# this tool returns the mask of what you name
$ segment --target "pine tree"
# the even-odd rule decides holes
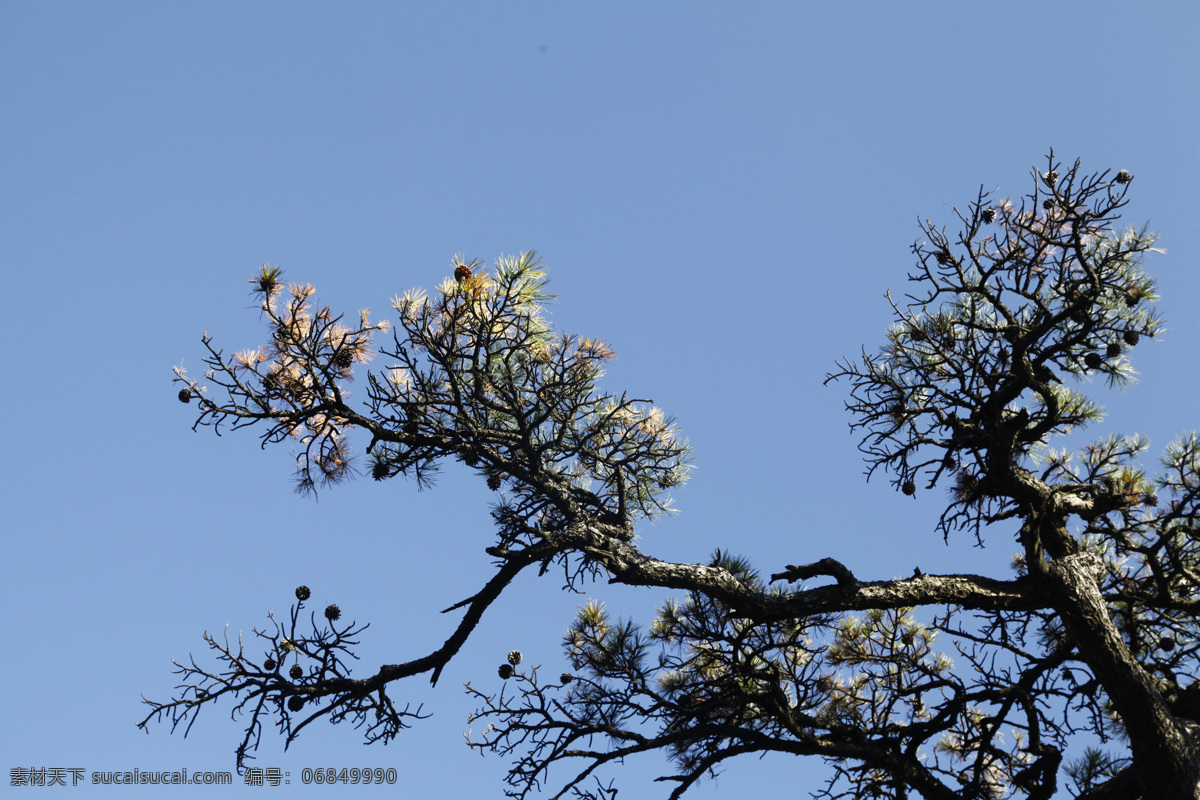
[[[396,345],[379,349],[396,367],[368,374],[366,407],[349,406],[339,386],[375,353],[371,338],[388,327],[362,313],[355,327],[312,303],[312,286],[283,286],[279,269],[267,267],[252,281],[268,323],[270,344],[226,359],[205,336],[210,391],[176,369],[181,398],[196,399],[197,426],[258,426],[268,444],[299,437],[298,489],[306,493],[353,475],[348,430],[366,431],[373,478],[406,476],[426,485],[445,459],[460,460],[495,491],[494,577],[460,605],[462,621],[443,647],[421,658],[405,658],[367,678],[351,678],[344,662],[366,626],[343,622],[337,605],[301,618],[311,590],[299,587],[289,619],[258,633],[265,657],[207,636],[218,665],[181,667],[181,695],[151,706],[146,719],[190,725],[201,707],[228,695],[250,718],[237,758],[248,759],[272,714],[289,740],[318,716],[364,725],[368,741],[389,741],[421,716],[387,696],[394,682],[423,672],[437,678],[508,583],[525,568],[561,567],[573,587],[595,577],[680,591],[646,627],[612,618],[598,601],[581,608],[564,641],[571,672],[545,680],[513,650],[484,689],[470,688],[483,727],[469,745],[513,758],[509,794],[525,797],[560,760],[568,769],[561,790],[585,797],[614,797],[615,784],[591,783],[594,769],[644,752],[661,751],[673,762],[673,798],[734,756],[771,752],[823,758],[835,768],[827,796],[862,798],[1048,798],[1062,791],[1081,798],[1200,798],[1200,692],[1196,614],[1200,561],[1200,435],[1188,434],[1164,449],[1160,474],[1146,475],[1137,462],[1149,444],[1139,436],[1105,436],[1075,453],[1051,448],[1055,437],[1099,422],[1102,411],[1084,391],[1098,376],[1116,387],[1131,382],[1133,349],[1162,332],[1156,285],[1140,265],[1155,241],[1148,229],[1117,229],[1133,175],[1066,167],[1051,156],[1019,204],[981,192],[958,216],[957,234],[923,222],[907,302],[892,304],[894,322],[877,352],[841,362],[827,380],[849,385],[849,408],[869,473],[881,472],[905,496],[943,486],[949,499],[936,525],[943,537],[967,532],[983,546],[1018,546],[1011,576],[913,574],[911,578],[870,581],[830,557],[787,567],[765,579],[742,557],[719,551],[703,566],[659,561],[634,542],[635,525],[670,509],[669,491],[686,480],[690,451],[669,417],[646,402],[601,391],[598,382],[615,353],[601,340],[556,334],[545,318],[547,275],[532,252],[498,261],[492,273],[459,257],[433,295],[413,290],[396,299]]]

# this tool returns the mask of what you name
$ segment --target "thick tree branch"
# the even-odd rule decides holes
[[[856,610],[895,608],[929,605],[954,605],[969,609],[992,611],[1026,611],[1048,607],[1049,598],[1033,584],[1024,580],[1002,581],[975,575],[922,576],[905,579],[871,582],[852,581],[774,596],[747,586],[725,570],[709,566],[661,561],[622,541],[600,524],[586,523],[560,533],[545,533],[546,539],[556,545],[580,551],[610,572],[613,582],[700,592],[728,605],[740,614],[761,621],[774,621]]]

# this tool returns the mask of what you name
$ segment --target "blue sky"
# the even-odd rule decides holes
[[[680,514],[640,530],[645,550],[663,558],[701,562],[718,546],[748,555],[764,573],[831,555],[872,580],[938,570],[1009,575],[1010,531],[992,532],[984,550],[934,533],[941,494],[903,498],[878,479],[867,485],[842,406],[847,387],[821,385],[835,358],[878,345],[889,318],[883,291],[903,288],[918,216],[948,224],[981,186],[1019,197],[1049,148],[1092,169],[1129,169],[1135,176],[1126,221],[1153,223],[1167,252],[1145,264],[1160,281],[1169,334],[1134,353],[1142,381],[1120,395],[1096,389],[1111,415],[1095,433],[1144,431],[1158,448],[1196,423],[1200,388],[1200,10],[1193,3],[559,3],[57,2],[0,2],[0,262],[9,316],[3,391],[5,561],[0,749],[6,766],[226,770],[242,731],[223,708],[202,716],[189,737],[137,730],[139,695],[171,695],[170,659],[202,654],[202,631],[247,630],[286,610],[299,583],[371,629],[363,636],[361,674],[424,654],[444,641],[456,620],[436,612],[472,594],[489,574],[489,491],[466,472],[447,471],[435,490],[361,480],[306,500],[293,494],[287,448],[260,450],[254,434],[193,434],[192,409],[176,402],[171,366],[199,368],[205,329],[232,353],[265,339],[245,281],[264,262],[278,265],[336,309],[386,314],[393,294],[442,281],[454,252],[485,259],[537,248],[550,269],[560,329],[605,338],[620,354],[604,385],[648,398],[675,415],[696,449],[694,477],[676,496]],[[435,714],[388,746],[365,747],[348,727],[309,729],[287,753],[269,730],[256,763],[292,771],[289,789],[228,788],[227,793],[323,794],[296,784],[302,767],[395,767],[409,796],[499,797],[506,761],[467,750],[461,735],[473,706],[461,684],[498,688],[495,667],[512,647],[554,674],[562,668],[560,635],[585,597],[564,593],[554,578],[521,577],[431,692],[421,679],[391,693]],[[775,758],[737,762],[688,797],[819,789],[821,765]],[[664,763],[651,758],[618,771],[624,797],[665,797]],[[663,593],[595,585],[614,613],[648,622]],[[87,796],[153,792],[86,787]]]

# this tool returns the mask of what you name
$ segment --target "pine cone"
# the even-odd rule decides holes
[[[508,663],[514,666],[516,666],[520,664],[522,660],[522,653],[518,650],[513,650],[508,653],[507,659]]]
[[[911,479],[904,482],[902,489],[904,494],[910,496],[915,495],[916,489],[915,483]]]
[[[459,265],[454,272],[454,277],[457,282],[461,284],[464,281],[472,277],[473,274],[471,269],[464,265]]]
[[[353,354],[348,347],[342,346],[337,350],[332,359],[332,364],[336,367],[342,369],[347,369],[353,365]]]
[[[1099,369],[1102,365],[1103,361],[1099,353],[1095,352],[1091,352],[1086,355],[1084,360],[1087,367],[1091,369]]]
[[[303,671],[301,667],[297,664],[292,666],[289,672],[289,676],[294,680],[298,680],[303,677]]]
[[[1051,170],[1043,174],[1042,177],[1047,186],[1053,186],[1057,181],[1060,175],[1055,171]]]
[[[372,467],[372,476],[375,481],[380,481],[387,477],[388,469],[388,464],[384,461],[376,461]]]
[[[185,388],[179,391],[178,396],[179,401],[186,404],[190,402],[192,396],[190,390]]]
[[[492,472],[487,476],[487,485],[490,490],[494,491],[498,491],[502,483],[502,479],[499,473]]]
[[[340,618],[341,614],[339,607],[335,604],[330,604],[325,610],[324,614],[327,619],[331,621],[336,621]]]
[[[1133,177],[1131,173],[1126,170],[1121,169],[1115,177],[1115,182],[1122,184],[1126,184],[1130,182]]]
[[[1138,331],[1128,330],[1123,333],[1123,338],[1126,344],[1132,347],[1138,344],[1140,337]]]
[[[1113,358],[1120,355],[1121,351],[1121,346],[1117,343],[1110,343],[1106,349],[1106,355],[1111,358]]]
[[[278,663],[273,658],[267,658],[263,664],[264,670],[269,671],[274,671]]]
[[[304,705],[304,698],[298,695],[294,695],[288,699],[287,706],[290,711],[295,712],[301,711]]]
[[[505,680],[511,678],[514,673],[514,669],[511,664],[505,663],[498,668],[499,677]]]
[[[560,682],[564,685],[570,684],[574,679],[572,674],[568,672],[564,672],[560,677]]]
[[[997,211],[993,208],[987,208],[982,210],[981,217],[984,222],[989,224],[995,221]]]
[[[305,601],[311,597],[310,589],[306,585],[302,585],[296,588],[295,593],[298,600]]]

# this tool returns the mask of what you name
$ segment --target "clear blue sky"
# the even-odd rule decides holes
[[[1193,3],[564,3],[0,2],[0,250],[9,343],[3,348],[4,546],[1,750],[4,766],[82,767],[91,770],[230,770],[241,729],[222,708],[202,716],[190,736],[138,732],[139,694],[171,695],[170,659],[202,654],[201,632],[248,629],[286,611],[297,583],[371,628],[363,639],[361,672],[419,656],[441,643],[457,620],[435,613],[473,593],[488,575],[489,492],[469,475],[449,470],[436,490],[361,480],[308,501],[293,494],[287,448],[260,450],[254,434],[196,435],[170,381],[173,364],[199,369],[205,328],[232,352],[265,338],[244,281],[264,262],[279,265],[337,309],[387,311],[394,293],[442,280],[454,252],[485,258],[537,248],[552,272],[556,325],[609,340],[621,355],[605,386],[652,398],[676,417],[696,449],[694,479],[676,495],[680,515],[641,530],[645,550],[664,558],[700,562],[719,546],[749,555],[764,573],[833,555],[872,580],[939,570],[1009,575],[1010,531],[995,531],[984,550],[933,532],[942,496],[901,497],[880,480],[866,485],[842,404],[846,387],[820,385],[837,357],[879,344],[889,317],[883,291],[904,286],[918,215],[948,224],[982,184],[1018,196],[1049,147],[1092,168],[1134,172],[1128,222],[1153,222],[1168,253],[1146,263],[1160,281],[1170,334],[1135,351],[1143,382],[1120,395],[1097,390],[1112,414],[1096,433],[1145,431],[1158,447],[1200,421],[1200,7]],[[431,692],[421,679],[391,691],[435,714],[388,746],[365,747],[350,727],[310,729],[287,753],[269,729],[256,764],[291,770],[291,788],[225,791],[328,797],[330,788],[297,786],[302,767],[394,766],[409,797],[499,797],[506,763],[466,749],[467,681],[498,689],[495,667],[511,647],[558,673],[561,633],[584,598],[560,592],[558,579],[522,576]],[[820,786],[821,765],[775,758],[737,762],[688,797],[799,796]],[[622,797],[666,797],[663,763],[652,758],[620,769]],[[616,613],[647,622],[662,593],[593,586]],[[71,796],[149,796],[158,790],[84,788]]]

